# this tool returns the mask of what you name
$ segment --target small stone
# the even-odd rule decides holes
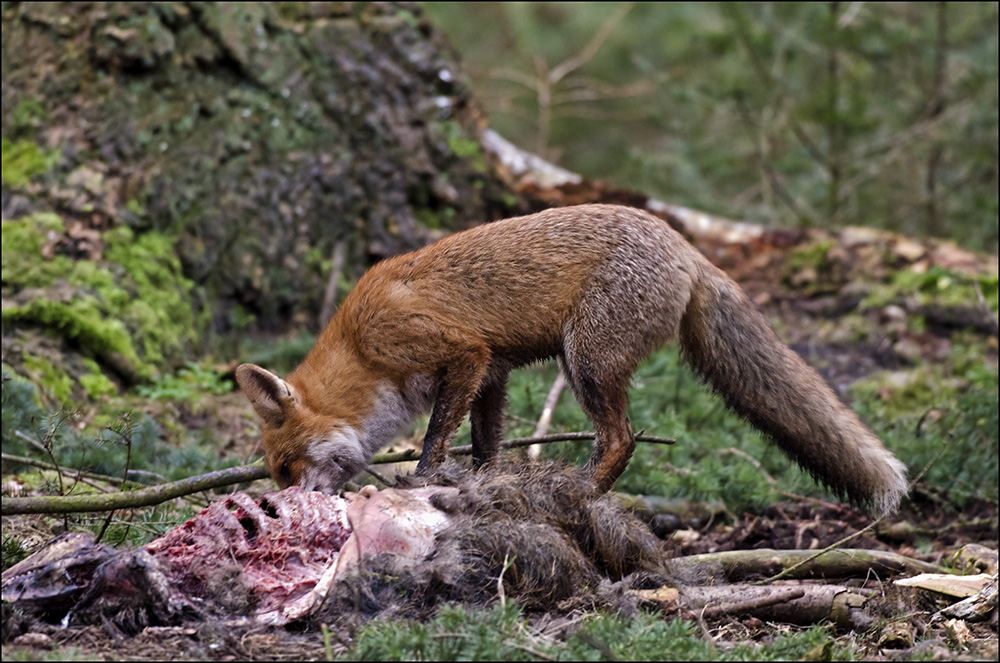
[[[23,634],[14,639],[12,644],[16,646],[30,647],[38,649],[51,649],[53,645],[51,637],[42,633],[31,632]]]

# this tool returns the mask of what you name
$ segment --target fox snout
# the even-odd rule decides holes
[[[301,475],[298,484],[305,490],[313,490],[331,494],[338,492],[346,482],[365,468],[368,462],[362,446],[355,431],[348,426],[344,426],[327,434],[323,439],[316,440],[306,445],[306,457],[303,462]]]

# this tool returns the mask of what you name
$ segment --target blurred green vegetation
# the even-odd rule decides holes
[[[996,252],[998,237],[998,11],[996,3],[489,3],[425,3],[426,12],[454,43],[492,126],[507,138],[574,171],[683,205],[731,218],[785,226],[871,225],[915,235],[945,236],[973,249]]]
[[[81,468],[111,477],[123,477],[128,446],[132,447],[129,468],[155,474],[166,480],[176,480],[236,464],[235,459],[220,461],[212,439],[199,439],[196,430],[178,440],[171,440],[159,423],[146,413],[131,413],[128,409],[129,401],[122,399],[108,402],[94,418],[94,426],[77,426],[79,417],[75,411],[49,408],[40,402],[35,385],[4,367],[2,387],[2,446],[5,453],[47,459],[53,457],[72,474],[72,468]]]

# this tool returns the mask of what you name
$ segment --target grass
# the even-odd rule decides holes
[[[790,630],[736,644],[721,642],[717,645],[704,637],[696,624],[680,619],[665,619],[661,614],[641,611],[629,616],[594,612],[580,618],[535,623],[513,602],[503,605],[497,603],[488,608],[444,606],[435,618],[426,622],[406,621],[373,621],[362,627],[343,660],[374,661],[419,660],[457,661],[502,660],[511,661],[544,660],[588,661],[729,660],[759,661],[800,659],[812,651],[824,651],[830,660],[848,660],[855,654],[852,647],[834,642],[829,628],[822,626]]]

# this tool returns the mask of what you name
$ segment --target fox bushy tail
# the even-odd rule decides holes
[[[837,396],[814,370],[781,341],[741,287],[713,267],[708,267],[695,287],[681,323],[679,339],[686,361],[701,374],[735,411],[776,442],[783,451],[822,483],[875,516],[893,512],[907,491],[905,467]]]

